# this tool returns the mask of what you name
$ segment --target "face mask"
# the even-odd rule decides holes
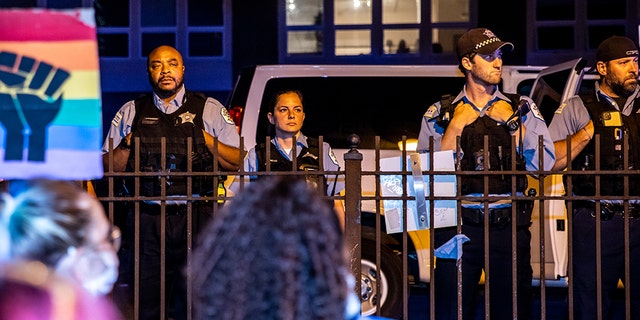
[[[0,263],[2,263],[10,261],[10,248],[9,243],[10,239],[8,235],[4,226],[0,225]]]
[[[111,292],[114,284],[117,280],[118,276],[118,259],[115,253],[109,250],[102,250],[97,254],[100,256],[102,264],[102,269],[99,273],[100,266],[95,266],[95,263],[90,264],[97,269],[95,270],[87,269],[78,271],[81,272],[86,272],[89,276],[83,278],[82,284],[84,288],[94,295],[105,295]],[[85,267],[91,267],[88,263]]]
[[[119,264],[117,256],[113,250],[88,248],[83,248],[81,253],[75,248],[69,248],[68,254],[58,265],[57,271],[62,274],[66,274],[70,276],[78,282],[89,292],[94,295],[105,295],[111,292],[112,288],[118,277],[118,268]]]

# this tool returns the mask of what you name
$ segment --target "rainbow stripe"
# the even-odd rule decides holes
[[[0,10],[0,179],[22,179],[40,177],[77,180],[98,178],[103,174],[101,158],[102,125],[101,112],[99,62],[93,8],[66,10],[20,9]]]

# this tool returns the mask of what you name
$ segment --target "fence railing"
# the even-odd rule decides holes
[[[411,151],[398,152],[402,165],[399,171],[383,171],[380,166],[381,161],[380,142],[377,137],[374,153],[374,170],[368,171],[362,169],[363,156],[357,148],[357,138],[353,137],[353,146],[343,154],[335,154],[344,161],[344,171],[332,172],[321,170],[310,173],[290,172],[246,172],[244,167],[237,172],[219,170],[218,163],[214,160],[212,172],[141,171],[143,165],[137,159],[132,172],[116,172],[112,170],[113,158],[109,159],[103,179],[94,182],[94,188],[112,222],[120,225],[129,237],[125,237],[120,255],[123,266],[121,276],[113,295],[127,318],[138,319],[140,296],[140,207],[146,203],[155,202],[160,206],[160,213],[163,217],[171,204],[180,201],[186,205],[188,234],[187,263],[189,268],[194,241],[194,206],[210,211],[214,216],[227,201],[234,201],[232,191],[243,192],[248,180],[244,178],[250,175],[314,174],[319,175],[339,175],[344,178],[345,192],[332,198],[343,201],[345,210],[345,244],[351,256],[350,267],[357,281],[354,290],[364,299],[363,308],[379,315],[408,318],[410,287],[423,285],[429,289],[429,306],[430,318],[435,319],[434,287],[429,286],[429,279],[434,279],[434,222],[427,230],[407,231],[408,213],[416,198],[410,195],[407,182],[412,176],[411,168],[407,164]],[[434,192],[434,177],[441,175],[456,175],[458,183],[461,177],[482,175],[485,179],[485,191],[489,188],[489,177],[500,174],[512,176],[512,195],[496,197],[486,193],[473,199],[482,203],[488,208],[488,203],[498,200],[509,201],[533,200],[535,202],[531,230],[535,240],[531,242],[535,289],[540,309],[531,311],[548,319],[547,294],[549,288],[566,287],[566,314],[573,319],[573,290],[571,280],[572,249],[571,245],[572,219],[571,212],[574,201],[595,200],[596,213],[601,210],[598,200],[609,199],[621,200],[625,207],[625,217],[628,217],[629,201],[636,199],[629,195],[629,180],[640,178],[638,171],[567,170],[563,172],[538,171],[525,173],[531,191],[520,195],[515,192],[516,175],[524,173],[516,170],[497,171],[438,171],[430,168],[421,172],[428,180],[426,198],[429,221],[434,221],[435,200],[454,200],[457,204],[456,230],[461,231],[461,203],[471,199],[461,193],[460,182],[454,196],[436,196]],[[599,195],[587,197],[571,196],[572,177],[579,175],[591,175],[596,177],[596,183],[614,173],[624,177],[624,194],[613,197]],[[385,228],[384,204],[387,200],[402,200],[402,232],[388,235]],[[381,178],[390,174],[400,176],[404,188],[401,196],[385,196],[381,189]],[[165,186],[174,177],[186,178],[187,192],[183,195],[168,195]],[[202,195],[192,193],[194,181],[200,177],[210,177],[212,193]],[[162,185],[159,195],[143,195],[142,186],[150,177]],[[622,282],[629,283],[629,219],[625,219],[625,255],[626,277]],[[490,279],[478,284],[485,289],[485,313],[496,306],[489,305]],[[387,283],[378,278],[372,283],[360,283],[369,279],[360,273],[365,269],[376,277],[386,272]],[[165,223],[161,224],[161,261],[165,262]],[[192,294],[190,284],[187,288],[188,307],[191,312]],[[512,223],[513,256],[515,257],[515,239],[516,225]],[[600,256],[596,254],[599,280],[602,272]],[[165,313],[168,307],[164,299],[160,299],[161,312]],[[630,312],[630,299],[624,299],[626,315]],[[400,266],[388,266],[389,259],[398,259]],[[363,185],[363,181],[372,177],[375,185]],[[161,298],[165,295],[167,288],[160,283]],[[622,286],[626,297],[630,296],[629,286]],[[221,183],[226,186],[227,193],[219,192]],[[132,151],[139,155],[139,140]],[[190,282],[192,269],[188,268],[187,281]],[[461,310],[460,290],[457,310]],[[373,264],[364,266],[360,263],[365,260]],[[161,264],[162,280],[166,269]],[[364,202],[374,203],[364,209]],[[515,157],[512,157],[512,168],[515,168]],[[600,243],[599,237],[596,242],[599,253]],[[598,302],[603,297],[598,292]],[[375,252],[369,252],[372,244]],[[371,291],[363,293],[365,287]],[[394,304],[385,307],[384,303]],[[563,185],[563,176],[567,183]]]

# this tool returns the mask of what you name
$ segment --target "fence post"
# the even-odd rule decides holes
[[[349,264],[351,272],[354,275],[356,282],[354,290],[359,298],[361,291],[361,206],[361,199],[362,195],[361,186],[362,162],[363,158],[362,154],[357,150],[360,140],[359,135],[353,134],[348,137],[350,150],[344,154],[345,168],[345,244],[349,251],[350,255],[350,259]]]

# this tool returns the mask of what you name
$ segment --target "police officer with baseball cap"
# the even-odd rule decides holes
[[[532,268],[530,262],[530,248],[531,234],[530,229],[533,200],[512,200],[514,196],[523,196],[526,192],[526,172],[538,170],[539,159],[544,158],[545,170],[550,170],[555,160],[552,141],[543,118],[533,101],[527,97],[501,92],[498,87],[502,72],[502,53],[504,49],[513,50],[513,44],[499,39],[490,29],[476,28],[468,31],[459,38],[457,49],[460,70],[465,74],[465,85],[458,95],[447,99],[443,98],[429,107],[423,117],[417,148],[419,152],[429,151],[432,140],[433,151],[452,150],[456,153],[457,169],[466,173],[477,171],[477,174],[464,174],[460,176],[461,195],[468,197],[461,202],[462,233],[471,240],[463,244],[461,261],[437,257],[433,283],[435,287],[435,319],[457,319],[457,271],[460,263],[462,271],[462,311],[464,319],[475,319],[474,311],[478,297],[479,282],[484,271],[488,274],[490,292],[490,308],[488,312],[491,319],[530,319],[532,311],[531,302]],[[434,247],[438,248],[458,234],[457,227],[437,228],[434,233]],[[515,223],[516,227],[515,239],[517,250],[514,258],[512,251],[512,227]],[[523,172],[512,179],[512,173],[486,175],[486,171]],[[517,314],[513,304],[513,282],[517,282]],[[543,136],[543,148],[538,148],[538,136]],[[484,270],[485,256],[489,261],[489,269]],[[517,181],[516,192],[512,192],[512,181]],[[488,237],[488,245],[485,249],[485,237]],[[512,275],[517,266],[517,276]],[[484,228],[488,219],[488,231]],[[512,153],[517,157],[512,162]],[[484,141],[488,135],[488,146]]]
[[[640,90],[638,84],[638,49],[633,40],[624,36],[613,36],[601,42],[596,53],[595,69],[601,77],[593,89],[570,98],[558,108],[549,126],[549,130],[555,143],[556,161],[554,169],[563,170],[570,161],[572,170],[595,170],[598,164],[600,170],[625,170],[625,159],[627,169],[640,170],[640,136],[638,127],[640,123]],[[606,319],[611,317],[611,305],[619,280],[625,281],[625,244],[630,248],[630,283],[625,283],[631,291],[631,313],[625,319],[640,319],[640,273],[633,271],[640,270],[640,205],[639,201],[640,187],[637,176],[630,175],[626,182],[624,174],[616,175],[609,174],[601,176],[598,184],[594,175],[571,175],[573,195],[591,197],[598,193],[602,196],[618,196],[623,198],[617,200],[613,199],[572,201],[572,236],[573,260],[574,314],[576,319],[596,319],[599,313]],[[597,263],[601,264],[602,305],[597,305]],[[601,233],[601,255],[599,263],[596,258],[596,224],[598,220]],[[627,244],[624,239],[625,219],[629,222],[630,240]],[[596,136],[600,136],[599,156],[596,152]],[[625,183],[628,183],[628,194],[625,194]],[[571,151],[566,149],[570,139]],[[596,200],[600,210],[596,213]]]

